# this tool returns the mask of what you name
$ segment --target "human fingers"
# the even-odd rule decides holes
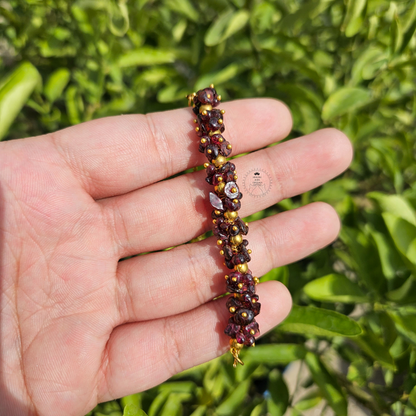
[[[196,150],[198,139],[194,131],[193,114],[190,109],[183,108],[175,110],[141,115],[124,115],[99,119],[80,124],[48,135],[55,147],[89,194],[96,199],[122,194],[155,182],[187,169],[204,163],[204,156]],[[225,118],[226,131],[223,136],[232,143],[234,154],[254,150],[284,138],[291,131],[292,121],[288,108],[279,101],[271,99],[247,99],[221,104],[221,108],[226,111]]]
[[[151,388],[177,373],[181,371],[212,359],[222,354],[227,350],[229,339],[223,332],[229,317],[229,313],[225,307],[226,299],[223,298],[203,305],[191,311],[178,315],[151,321],[121,325],[114,330],[107,344],[98,390],[98,401],[101,402]],[[262,334],[268,331],[283,320],[289,312],[291,307],[291,297],[284,285],[278,282],[266,282],[258,286],[258,293],[262,301],[262,313],[256,317]]]
[[[125,195],[100,201],[102,208],[121,258],[141,252],[153,251],[181,244],[205,232],[212,226],[210,215],[212,208],[207,200],[207,194],[213,188],[204,181],[205,171],[185,175],[161,182]],[[243,195],[243,203],[239,215],[243,217],[272,205],[281,200],[315,188],[343,172],[350,164],[352,157],[351,143],[343,133],[335,129],[323,129],[302,137],[288,141],[234,160],[240,180],[253,168],[261,169],[270,177],[271,185],[270,190],[260,197],[251,193],[238,181]]]
[[[120,323],[155,319],[184,312],[195,308],[224,293],[226,288],[224,279],[227,269],[222,265],[223,260],[215,243],[215,236],[200,242],[181,246],[171,250],[136,257],[120,262],[117,274],[117,302]],[[249,267],[257,276],[261,276],[273,268],[299,260],[329,244],[336,238],[340,225],[338,216],[333,208],[328,204],[318,202],[254,222],[250,225],[249,242],[248,248],[252,249],[253,255]]]

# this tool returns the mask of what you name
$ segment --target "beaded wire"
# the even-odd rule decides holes
[[[242,194],[236,182],[238,178],[234,164],[226,159],[231,153],[232,146],[222,135],[225,129],[224,120],[225,110],[216,109],[222,98],[217,93],[212,83],[209,87],[187,95],[188,105],[191,106],[196,117],[194,121],[198,125],[195,130],[200,139],[199,144],[199,151],[205,154],[209,162],[204,164],[207,175],[206,180],[209,184],[214,186],[214,192],[210,192],[209,197],[213,210],[211,215],[214,226],[212,231],[217,238],[217,244],[224,259],[224,265],[233,270],[229,275],[225,275],[227,290],[231,295],[228,299],[226,304],[231,315],[224,331],[226,335],[230,336],[230,351],[234,358],[233,367],[243,363],[238,356],[243,346],[255,346],[255,337],[259,335],[259,326],[255,319],[260,311],[259,297],[255,293],[255,285],[259,283],[259,278],[253,276],[247,264],[251,259],[251,250],[247,248],[248,242],[244,237],[248,232],[248,223],[243,222],[237,212],[241,207]]]

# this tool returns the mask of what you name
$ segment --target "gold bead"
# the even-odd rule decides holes
[[[211,148],[210,150],[209,148],[207,151],[208,154],[211,154],[212,152]]]
[[[221,126],[223,124],[223,120],[222,119],[218,119],[218,122]]]
[[[216,215],[220,215],[221,213],[219,210],[215,210],[215,213]]]
[[[249,225],[249,223],[247,222],[245,222],[245,226],[248,227]]]
[[[232,193],[236,193],[237,191],[237,190],[234,186],[231,190]]]
[[[206,164],[205,162],[203,166],[205,167],[203,168],[206,168],[210,165],[207,161]]]
[[[213,131],[209,131],[209,136],[212,136],[217,134],[221,134],[221,131],[220,130],[217,130]]]
[[[255,330],[253,329],[251,329],[250,332],[251,335],[255,335]]]
[[[259,278],[258,277],[254,277],[253,279],[255,284],[257,284],[255,285],[259,284]]]
[[[233,176],[234,180],[237,180],[239,178],[237,177],[239,176],[235,175]]]
[[[213,110],[212,109],[212,105],[208,104],[204,104],[206,105],[201,105],[199,109],[199,112],[202,113],[209,111]],[[205,115],[207,114],[202,114]]]
[[[242,289],[244,285],[242,284],[244,283],[239,283],[238,286],[239,289]]]
[[[242,315],[242,317],[246,318],[247,317],[247,313],[245,312],[244,312],[240,315]]]
[[[238,217],[238,213],[235,211],[228,211],[224,213],[224,216],[229,219],[232,220],[234,220]]]
[[[234,199],[233,202],[233,203],[237,204],[239,202],[238,199]]]
[[[211,98],[211,94],[207,94],[207,98],[210,99]]]
[[[256,299],[252,299],[252,303],[256,303],[258,301]]]
[[[221,143],[224,141],[223,138],[219,138],[218,142],[219,141]]]
[[[218,177],[217,181],[218,179],[218,182],[222,182],[223,180],[223,178],[222,177]]]
[[[206,116],[207,115],[207,111],[205,110],[204,110],[200,113],[202,113],[202,115]]]
[[[249,249],[247,250],[248,254],[251,254],[253,252],[251,251],[253,250]]]
[[[199,130],[199,127],[196,127],[195,130],[197,132],[199,132],[200,128]]]
[[[230,144],[228,144],[227,147],[227,149],[232,149],[232,145]]]
[[[225,110],[221,110],[220,112],[221,114],[225,114]]]
[[[238,278],[234,277],[233,276],[232,281],[236,282],[238,280],[236,279]]]
[[[219,167],[226,163],[226,161],[227,161],[225,157],[221,155],[220,155],[214,160],[213,161],[216,167]]]
[[[244,346],[244,344],[239,344],[236,339],[231,338],[229,342],[230,342],[231,349],[232,348],[236,348],[234,349],[241,350]]]
[[[218,95],[217,98],[220,102],[222,98],[221,95]]]
[[[213,224],[216,224],[218,222],[216,221],[218,220],[214,219],[212,220]]]
[[[220,193],[222,193],[223,192],[225,187],[225,183],[223,182],[219,182],[219,184],[215,186],[214,190]]]
[[[192,95],[194,97],[197,95],[196,92],[193,92]]]
[[[220,250],[220,255],[224,255],[224,251],[222,250]]]
[[[225,275],[225,279],[228,279],[229,276],[227,275]]]
[[[231,228],[235,231],[239,230],[238,229],[238,227],[236,226],[234,226]]]
[[[238,234],[238,235],[231,237],[230,240],[233,245],[240,245],[243,241],[243,236],[242,238],[241,234]]]
[[[197,119],[194,119],[194,123],[197,123]]]
[[[207,142],[208,141],[204,138],[203,138],[199,141],[203,144]]]
[[[247,263],[243,263],[243,264],[236,265],[235,267],[238,272],[242,273],[246,273],[248,271],[248,267]]]
[[[255,347],[255,343],[253,341],[253,345],[252,343],[251,347]]]
[[[222,240],[218,239],[220,240],[217,240],[217,245],[222,245],[223,244]]]
[[[230,307],[229,310],[231,313],[235,313],[236,310],[235,307]]]
[[[210,88],[214,88],[214,84],[210,84]]]

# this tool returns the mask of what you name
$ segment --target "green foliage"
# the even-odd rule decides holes
[[[253,216],[254,220],[315,201],[325,201],[335,207],[344,225],[339,241],[298,263],[274,269],[263,280],[279,280],[288,286],[296,304],[286,322],[259,340],[257,347],[242,353],[246,366],[233,370],[229,355],[178,374],[167,383],[122,400],[98,405],[92,415],[142,415],[142,408],[150,416],[185,414],[197,416],[218,414],[237,415],[297,415],[314,406],[330,406],[337,415],[348,415],[348,398],[352,398],[372,414],[416,415],[416,305],[416,166],[414,162],[416,101],[415,96],[416,5],[413,1],[365,0],[217,0],[213,1],[91,0],[10,0],[0,4],[0,138],[11,139],[44,133],[94,118],[123,113],[147,112],[185,106],[184,94],[214,82],[225,100],[258,96],[276,97],[289,105],[295,121],[291,138],[329,125],[343,130],[354,143],[355,155],[351,170],[324,186],[279,204]],[[302,362],[302,372],[309,371],[311,389],[299,399],[287,388],[284,369],[294,361]],[[331,365],[334,357],[344,364],[340,366]]]

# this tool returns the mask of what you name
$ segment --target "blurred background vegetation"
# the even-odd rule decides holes
[[[355,157],[351,169],[328,184],[251,216],[251,221],[315,201],[326,201],[335,207],[344,224],[339,241],[297,263],[272,270],[262,280],[278,279],[290,288],[295,305],[288,319],[242,355],[246,365],[234,370],[228,355],[187,371],[146,392],[97,406],[90,415],[187,415],[283,415],[322,414],[416,415],[416,231],[415,96],[416,5],[413,0],[267,0],[162,0],[0,0],[0,138],[7,140],[45,133],[94,118],[124,113],[141,113],[186,106],[185,94],[214,82],[225,100],[263,96],[274,97],[287,102],[294,116],[293,138],[332,125],[344,131],[354,143]],[[287,374],[296,366],[299,376],[294,386],[288,387]]]

